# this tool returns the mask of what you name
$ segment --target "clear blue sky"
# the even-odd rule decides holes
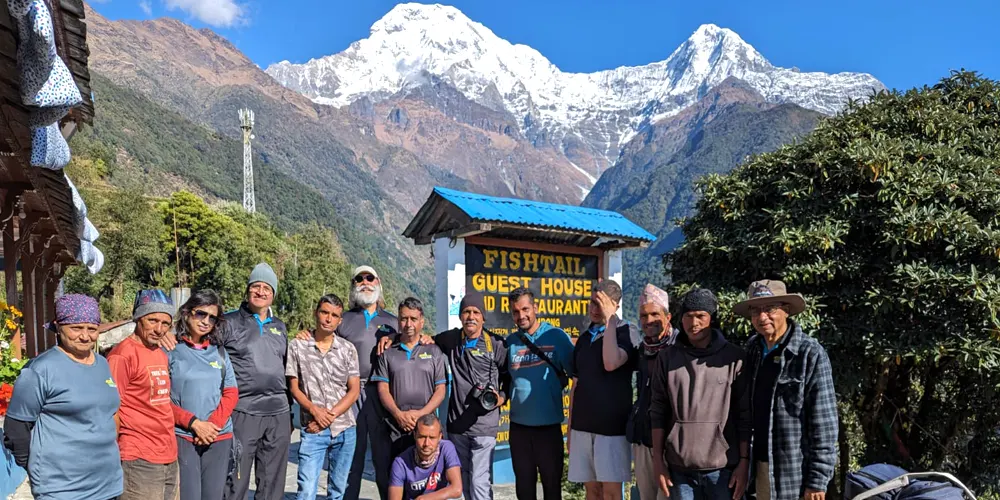
[[[533,46],[564,71],[586,72],[626,65],[638,65],[664,59],[701,24],[713,23],[736,31],[775,65],[824,72],[857,71],[870,73],[892,88],[907,88],[934,83],[951,70],[963,67],[1000,80],[1000,2],[993,0],[953,0],[948,2],[880,0],[799,1],[783,0],[633,0],[625,1],[587,0],[455,0],[447,2],[509,41]],[[391,9],[395,2],[367,0],[92,0],[97,11],[109,18],[147,19],[167,15],[200,27],[210,27],[226,37],[262,67],[284,59],[299,62],[344,50],[351,42],[367,36],[370,25]]]

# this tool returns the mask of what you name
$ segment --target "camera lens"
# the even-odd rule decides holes
[[[491,410],[497,407],[499,402],[496,394],[492,391],[488,391],[480,396],[480,402],[484,409]]]

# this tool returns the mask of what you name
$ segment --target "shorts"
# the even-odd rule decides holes
[[[625,436],[607,436],[571,429],[568,480],[575,483],[599,482],[620,483],[631,481],[631,447]]]

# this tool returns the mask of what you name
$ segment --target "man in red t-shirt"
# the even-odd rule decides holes
[[[135,332],[112,349],[107,359],[120,395],[121,405],[115,421],[118,425],[118,439],[124,476],[124,491],[118,500],[174,500],[177,486],[177,449],[170,395],[170,381],[167,355],[159,346],[160,340],[169,332],[175,309],[169,297],[160,289],[141,291],[137,296],[133,311]]]

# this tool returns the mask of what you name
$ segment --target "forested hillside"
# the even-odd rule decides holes
[[[74,159],[68,170],[90,207],[92,220],[102,233],[97,245],[105,252],[108,264],[102,272],[92,278],[75,269],[68,281],[69,288],[99,294],[108,320],[126,317],[135,290],[143,286],[171,287],[178,283],[196,288],[209,287],[222,291],[228,305],[237,306],[242,283],[254,263],[263,259],[273,264],[284,282],[277,300],[284,315],[301,322],[311,304],[324,291],[346,292],[350,265],[369,262],[382,272],[390,298],[414,294],[425,299],[430,297],[429,279],[421,279],[421,273],[400,273],[400,264],[410,261],[383,238],[366,231],[363,225],[339,215],[333,204],[318,191],[271,166],[267,153],[255,153],[255,177],[258,213],[252,217],[242,211],[242,143],[191,122],[96,74],[93,81],[100,108],[93,127],[84,127],[72,140]],[[173,227],[175,211],[178,225],[178,250],[174,249]],[[352,248],[351,255],[345,255],[343,248]]]

